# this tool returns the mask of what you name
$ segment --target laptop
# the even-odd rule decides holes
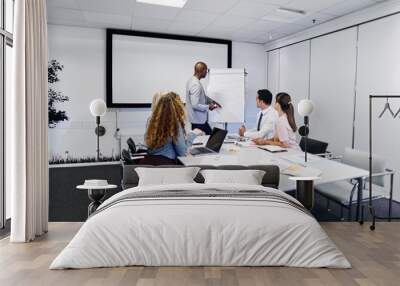
[[[205,147],[200,147],[192,148],[189,153],[195,156],[197,155],[210,154],[214,154],[219,152],[221,148],[225,138],[227,134],[227,130],[225,130],[217,128],[213,128],[212,132],[207,142]]]

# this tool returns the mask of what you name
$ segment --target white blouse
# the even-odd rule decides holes
[[[277,134],[279,141],[285,144],[290,148],[299,149],[299,146],[296,139],[296,135],[292,128],[291,127],[288,121],[286,114],[283,114],[283,115],[279,117],[277,122],[276,129]]]

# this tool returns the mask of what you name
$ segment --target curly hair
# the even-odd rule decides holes
[[[145,142],[149,149],[156,149],[166,144],[170,138],[175,144],[179,134],[179,128],[182,128],[185,133],[185,109],[182,102],[177,94],[173,92],[168,92],[167,94],[163,94],[159,99],[152,114],[146,131]]]
[[[168,94],[168,92],[167,92],[159,91],[161,92],[156,92],[153,96],[151,105],[151,109],[152,113],[154,111],[159,99],[164,95]]]

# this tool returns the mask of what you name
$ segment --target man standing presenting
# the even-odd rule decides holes
[[[269,139],[273,139],[275,135],[275,126],[279,116],[277,112],[271,104],[272,102],[272,95],[270,91],[266,89],[262,89],[257,91],[256,103],[257,107],[261,109],[257,116],[257,120],[255,128],[246,131],[246,126],[242,125],[239,130],[239,135],[242,136],[248,137],[252,139],[262,138]]]
[[[197,128],[209,135],[211,134],[211,128],[207,121],[208,119],[208,111],[216,108],[220,108],[221,106],[210,98],[206,96],[205,92],[200,81],[202,79],[206,77],[208,72],[208,69],[206,64],[202,62],[197,62],[194,67],[194,74],[188,81],[186,87],[186,106],[189,120],[192,126],[192,130]]]

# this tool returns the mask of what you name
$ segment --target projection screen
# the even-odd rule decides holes
[[[185,86],[187,81],[193,74],[193,66],[198,61],[204,61],[211,68],[231,68],[231,41],[194,37],[131,31],[108,29],[107,34],[107,106],[112,107],[150,107],[153,94],[159,91],[176,91],[185,101]]]

